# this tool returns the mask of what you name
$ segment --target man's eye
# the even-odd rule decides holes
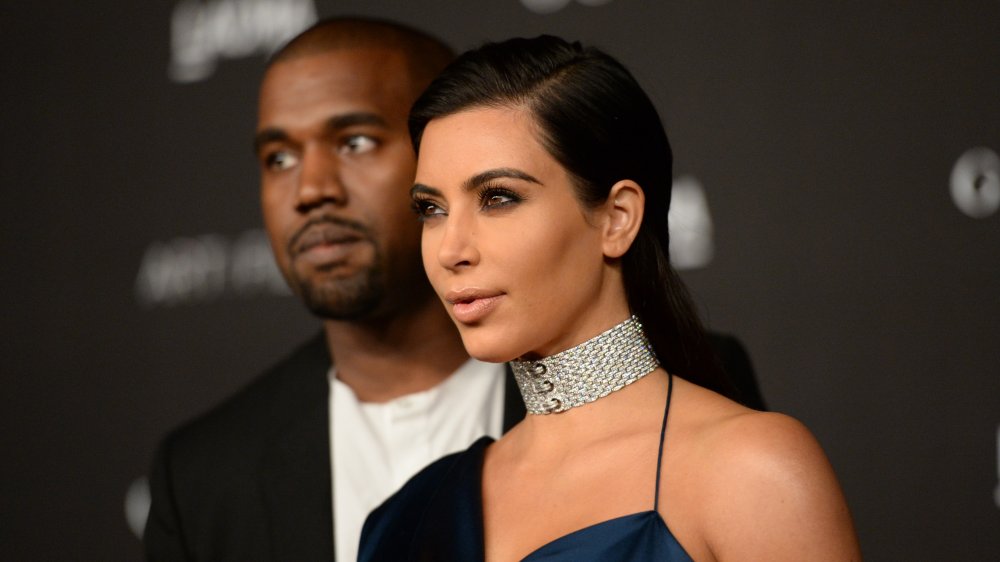
[[[288,169],[297,164],[298,160],[295,155],[287,151],[276,151],[266,155],[265,160],[265,165],[268,170],[275,171],[279,171]]]
[[[368,152],[374,149],[377,145],[377,141],[371,137],[364,135],[352,135],[345,140],[340,149],[341,154],[360,154]]]

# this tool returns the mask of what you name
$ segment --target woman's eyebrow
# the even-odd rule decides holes
[[[519,170],[511,168],[496,168],[479,173],[464,181],[462,187],[463,191],[472,191],[484,184],[495,179],[504,178],[509,178],[516,179],[533,183],[540,185],[545,185],[529,174]],[[441,192],[436,188],[419,183],[415,183],[410,190],[410,196],[417,194],[423,194],[435,196],[440,196]]]
[[[410,190],[410,195],[411,197],[418,193],[425,194],[433,196],[440,196],[441,192],[435,188],[419,183],[415,183]]]
[[[508,178],[522,180],[540,185],[544,185],[541,182],[529,174],[520,170],[512,168],[496,168],[479,173],[466,180],[463,184],[463,190],[467,191],[471,191],[492,180],[502,178]]]

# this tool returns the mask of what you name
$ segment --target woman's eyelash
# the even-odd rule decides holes
[[[503,186],[485,184],[478,189],[476,195],[479,201],[480,208],[485,211],[499,210],[521,202],[524,198],[516,192]],[[444,208],[435,200],[424,196],[414,196],[411,200],[411,209],[418,218],[422,222],[447,214]]]
[[[411,208],[421,222],[446,214],[443,208],[435,200],[423,197],[416,197],[411,200]]]
[[[522,201],[523,197],[514,191],[504,187],[490,184],[486,184],[479,188],[478,193],[479,200],[482,207],[495,209],[504,207],[518,203]],[[499,201],[491,202],[494,199],[499,199]]]

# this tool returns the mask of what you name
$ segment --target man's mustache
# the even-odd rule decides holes
[[[372,239],[371,232],[367,226],[357,221],[332,215],[324,215],[309,220],[295,232],[288,244],[287,248],[289,255],[295,255],[307,249],[320,242],[336,242],[361,238],[366,239]]]

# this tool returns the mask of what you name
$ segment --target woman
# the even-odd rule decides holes
[[[702,330],[682,285],[669,267],[667,218],[671,181],[671,151],[656,110],[627,70],[606,54],[545,36],[488,45],[460,56],[417,102],[411,114],[411,133],[418,156],[417,178],[411,194],[423,227],[423,257],[428,276],[459,329],[468,352],[480,360],[512,363],[530,415],[496,443],[487,438],[426,468],[368,518],[362,538],[360,560],[857,560],[860,554],[844,498],[822,450],[802,424],[782,415],[756,412],[731,401],[704,344]]]

